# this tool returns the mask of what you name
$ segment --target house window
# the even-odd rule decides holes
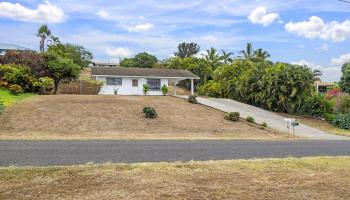
[[[148,79],[147,82],[148,86],[149,84],[150,91],[160,91],[160,87],[161,83],[160,84],[160,79]]]
[[[107,85],[122,85],[122,78],[106,78]]]
[[[138,87],[138,80],[137,79],[133,79],[132,82],[132,87]]]

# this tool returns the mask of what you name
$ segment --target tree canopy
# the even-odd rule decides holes
[[[341,82],[340,80],[339,85],[344,92],[350,93],[350,62],[343,64],[342,69],[342,73]]]
[[[178,50],[179,51],[175,52],[175,56],[182,58],[190,57],[196,54],[200,51],[200,46],[197,44],[192,42],[190,43],[183,42],[178,45]]]
[[[127,58],[123,59],[120,63],[121,66],[126,67],[132,67],[147,68],[151,68],[156,64],[158,63],[158,59],[153,55],[152,55],[145,52],[135,55],[133,58]]]

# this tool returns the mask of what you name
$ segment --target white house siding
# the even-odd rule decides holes
[[[147,78],[139,78],[125,77],[121,77],[122,79],[122,85],[106,85],[106,76],[98,76],[97,75],[96,80],[103,81],[104,83],[99,93],[99,94],[106,95],[113,95],[115,94],[114,90],[118,90],[117,94],[120,95],[144,95],[143,92],[143,84],[147,84]],[[161,87],[165,84],[168,88],[169,80],[166,78],[155,78],[157,77],[151,79],[160,79],[161,81]],[[151,91],[150,90],[149,95],[162,95],[162,91]],[[132,87],[132,80],[134,80],[137,79],[138,81],[138,87]],[[107,77],[114,78],[121,78],[119,77],[109,76]]]

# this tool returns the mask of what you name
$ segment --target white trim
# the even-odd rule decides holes
[[[93,77],[114,77],[129,78],[157,78],[172,79],[201,79],[198,77],[199,78],[195,77],[171,77],[155,76],[129,76],[113,75],[90,75]]]

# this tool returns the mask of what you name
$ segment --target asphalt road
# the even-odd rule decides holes
[[[100,163],[111,162],[115,163],[158,162],[164,161],[168,162],[198,160],[198,161],[211,160],[245,159],[258,158],[276,158],[292,156],[295,157],[320,156],[350,156],[350,141],[0,141],[0,166],[9,166],[13,165],[20,166],[60,166],[90,163]]]

